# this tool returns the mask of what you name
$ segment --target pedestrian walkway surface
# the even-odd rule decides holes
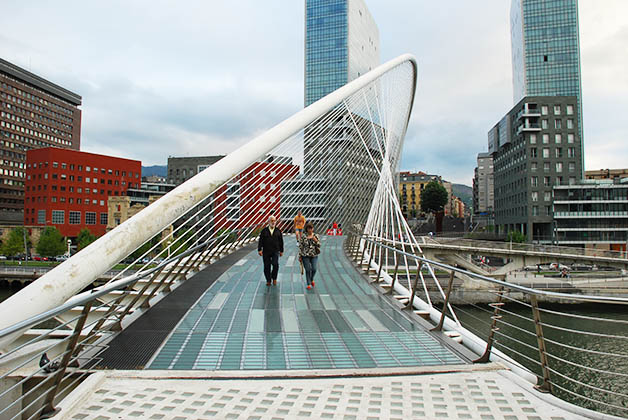
[[[322,237],[322,252],[319,258],[316,285],[312,290],[307,290],[298,259],[296,242],[293,236],[285,236],[285,254],[281,260],[277,286],[266,286],[261,259],[254,250],[239,260],[216,280],[188,311],[146,367],[150,369],[188,370],[293,369],[366,368],[409,366],[431,366],[469,363],[464,357],[435,335],[429,332],[395,307],[388,297],[383,296],[364,279],[345,256],[342,237]]]
[[[107,371],[94,374],[60,404],[59,420],[168,419],[172,420],[231,419],[430,419],[557,420],[580,419],[584,417],[565,411],[541,398],[542,394],[532,390],[531,383],[520,387],[510,377],[511,373],[493,366],[464,365],[447,373],[421,372],[397,376],[308,378],[264,377],[208,378],[189,372],[143,371]]]

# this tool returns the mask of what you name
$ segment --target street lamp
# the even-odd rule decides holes
[[[70,257],[71,255],[71,239],[67,239],[68,248],[67,252],[67,256]]]

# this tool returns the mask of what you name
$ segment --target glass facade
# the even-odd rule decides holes
[[[377,66],[379,62],[379,36],[377,27],[363,0],[306,0],[305,31],[305,106],[309,105]]]
[[[592,244],[608,244],[612,250],[625,249],[625,245],[628,240],[628,181],[622,179],[614,181],[608,180],[593,182],[589,181],[576,185],[554,187],[554,221],[556,228],[556,238],[559,244],[586,246]]]
[[[305,77],[305,107],[347,83],[348,79],[348,35],[347,0],[307,0],[306,5]]]
[[[512,0],[511,11],[511,32],[514,103],[526,96],[576,96],[578,104],[579,136],[582,142],[582,119],[579,34],[578,15],[578,0]]]

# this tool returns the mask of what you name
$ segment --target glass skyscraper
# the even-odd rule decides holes
[[[305,107],[379,65],[379,35],[377,27],[363,0],[306,0],[305,5]]]
[[[511,30],[514,103],[518,103],[524,96],[576,96],[578,103],[578,109],[580,142],[582,142],[582,110],[578,10],[578,0],[512,0],[511,9]]]

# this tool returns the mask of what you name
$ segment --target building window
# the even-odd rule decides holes
[[[530,166],[531,170],[532,171],[536,171],[537,169],[537,163],[535,162],[531,162]]]
[[[575,163],[573,162],[569,162],[568,166],[569,172],[575,172]]]
[[[545,176],[544,179],[544,186],[551,186],[551,177],[547,176]]]
[[[575,185],[576,183],[576,178],[574,177],[569,177],[569,184],[571,185]]]
[[[543,134],[543,144],[549,144],[549,134]]]
[[[562,158],[563,154],[562,153],[562,148],[556,148],[555,150],[555,154],[556,158]]]
[[[531,200],[534,202],[538,201],[538,192],[534,191],[531,194]]]
[[[240,182],[227,184],[226,199],[226,204],[227,220],[238,220],[240,216]]]
[[[544,162],[543,165],[544,172],[549,172],[550,168],[550,163],[548,162]]]
[[[37,223],[40,224],[44,225],[46,222],[46,210],[38,210],[38,216]]]
[[[535,148],[531,148],[530,151],[530,157],[532,158],[536,158],[537,156],[537,149]]]
[[[554,108],[554,115],[560,115],[561,113],[561,109],[559,105],[555,105]]]
[[[567,137],[568,143],[574,143],[575,138],[574,134],[568,134]]]
[[[69,224],[74,224],[72,225],[81,224],[81,212],[79,211],[70,211],[69,214]]]
[[[558,119],[556,119],[555,122],[555,129],[562,129],[562,120]]]
[[[539,213],[538,206],[532,206],[532,216],[538,216]]]
[[[573,115],[574,111],[574,109],[573,105],[567,105],[566,107],[566,111],[567,115]]]
[[[536,134],[531,134],[530,137],[530,144],[536,144],[537,138]]]
[[[566,150],[568,150],[568,155],[566,155],[570,158],[574,158],[575,156],[575,149],[574,147],[570,147]]]
[[[548,129],[548,121],[547,119],[543,119],[542,122],[542,128],[544,129]]]
[[[100,224],[103,225],[107,225],[108,223],[108,213],[100,213]]]
[[[548,106],[546,105],[542,105],[541,107],[541,111],[542,115],[548,115]]]
[[[563,166],[562,162],[556,162],[556,172],[562,172],[563,168]]]
[[[96,212],[85,212],[85,221],[86,225],[95,225],[96,223]]]
[[[538,177],[536,176],[532,176],[531,179],[531,185],[532,187],[536,187],[538,184]]]
[[[64,224],[65,222],[65,212],[62,210],[52,210],[52,224]]]
[[[572,119],[567,119],[567,129],[573,129],[574,127],[574,120]]]
[[[555,143],[557,144],[561,144],[562,140],[562,135],[560,134],[556,134],[555,137]]]
[[[548,202],[551,201],[551,192],[546,192],[548,191],[544,192],[544,201]]]
[[[542,157],[545,158],[549,158],[550,156],[550,149],[548,148],[543,148],[542,153],[543,151]]]

